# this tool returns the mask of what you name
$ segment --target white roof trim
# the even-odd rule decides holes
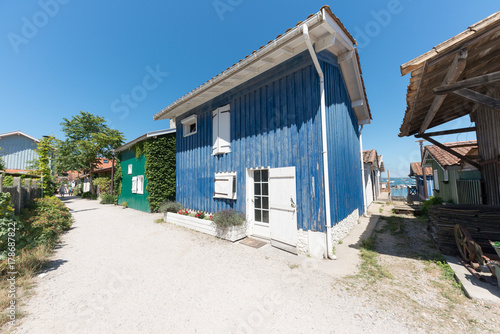
[[[116,149],[112,150],[115,152],[120,152],[125,150],[140,142],[152,137],[155,137],[177,132],[175,128],[171,129],[160,130],[149,132],[125,144]]]
[[[303,25],[307,25],[311,38],[315,44],[315,51],[319,52],[327,49],[339,58],[353,52],[349,57],[344,57],[344,61],[340,65],[352,103],[353,102],[362,100],[364,103],[359,103],[353,108],[360,124],[370,123],[370,114],[366,101],[358,63],[357,53],[354,52],[355,46],[345,31],[331,16],[326,10],[322,9],[321,11],[310,17],[281,36],[228,69],[174,102],[155,115],[153,120],[171,119],[179,116],[222,94],[306,50],[305,42],[302,36]]]
[[[30,139],[38,143],[41,141],[31,136],[26,134],[19,130],[16,131],[14,131],[0,134],[0,138],[15,135],[21,135]]]

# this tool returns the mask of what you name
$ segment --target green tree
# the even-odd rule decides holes
[[[92,186],[92,172],[96,169],[100,158],[112,159],[112,150],[122,145],[124,139],[123,135],[120,131],[109,128],[104,118],[90,113],[81,111],[80,114],[75,116],[70,120],[63,118],[62,129],[65,135],[66,139],[60,143],[57,155],[57,170],[61,172],[72,170],[77,170],[90,175]],[[91,186],[92,195],[96,190]]]
[[[54,153],[57,140],[52,136],[47,136],[40,140],[35,151],[38,157],[34,163],[37,167],[37,174],[41,176],[43,181],[43,185],[42,186],[44,197],[53,196],[57,188],[57,186],[52,176],[51,163],[52,163],[51,159]]]
[[[5,168],[4,160],[3,159],[1,152],[2,152],[2,148],[0,146],[0,170],[4,170]]]

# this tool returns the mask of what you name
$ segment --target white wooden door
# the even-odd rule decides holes
[[[296,199],[296,190],[295,167],[287,167],[283,168],[275,168],[269,170],[269,214],[271,245],[291,252],[296,253],[297,238]]]

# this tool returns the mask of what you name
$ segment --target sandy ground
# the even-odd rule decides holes
[[[408,333],[415,332],[392,312],[364,302],[366,298],[354,296],[348,291],[335,289],[335,279],[321,268],[327,261],[294,256],[267,245],[259,249],[225,241],[167,224],[155,224],[154,220],[162,216],[158,214],[148,214],[115,206],[100,205],[95,201],[71,199],[66,201],[75,218],[74,227],[63,237],[61,246],[57,249],[50,267],[36,279],[35,295],[27,300],[23,310],[28,313],[17,329],[19,333],[284,333]]]

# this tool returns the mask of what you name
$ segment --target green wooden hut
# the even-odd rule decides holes
[[[481,172],[475,167],[469,164],[457,156],[450,153],[437,146],[433,145],[431,146],[426,146],[424,152],[424,166],[432,168],[433,178],[433,186],[434,196],[440,197],[446,202],[450,202],[456,204],[482,204],[483,200],[481,181]],[[461,156],[466,156],[472,159],[477,159],[477,141],[467,141],[442,144]]]
[[[175,136],[176,128],[172,129],[162,130],[147,133],[131,141],[116,149],[115,153],[118,160],[122,175],[121,184],[118,188],[118,204],[126,202],[129,208],[147,212],[152,212],[157,211],[160,204],[164,201],[170,199],[175,199],[175,149],[176,141]]]

